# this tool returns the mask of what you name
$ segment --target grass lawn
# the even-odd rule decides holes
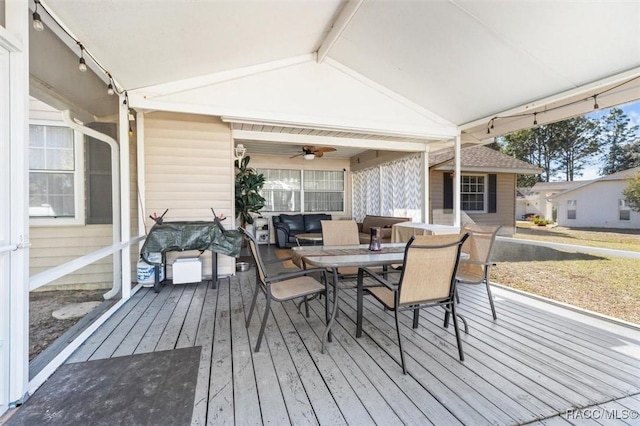
[[[491,272],[491,281],[631,322],[640,324],[640,261],[634,259],[616,258],[567,252],[541,247],[504,243],[498,243],[494,257],[498,264]],[[640,251],[640,230],[611,230],[528,227],[518,227],[516,238],[549,241],[570,244],[633,251]]]

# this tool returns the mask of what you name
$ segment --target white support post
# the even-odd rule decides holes
[[[1,386],[5,387],[8,380],[9,403],[13,405],[22,401],[27,391],[28,382],[29,338],[29,248],[28,195],[28,142],[29,40],[30,17],[27,0],[8,0],[4,2],[5,8],[5,27],[9,35],[15,38],[16,45],[9,52],[9,76],[10,86],[9,93],[1,93],[0,96],[9,96],[9,114],[10,140],[9,145],[10,167],[10,200],[9,211],[10,233],[10,243],[22,248],[10,254],[9,272],[10,276],[9,287],[9,320],[8,353],[8,379],[4,370],[0,375],[2,381]]]
[[[126,108],[120,108],[119,117],[119,133],[120,157],[120,207],[121,211],[120,232],[120,241],[125,244],[130,240],[131,234],[130,187],[130,167],[129,163],[130,157],[129,115],[128,104]],[[122,299],[128,299],[131,295],[131,254],[130,245],[127,244],[121,251],[119,259],[122,284]],[[114,264],[115,260],[119,256],[114,256]],[[118,231],[114,229],[114,233]]]
[[[461,222],[461,161],[460,157],[461,153],[461,135],[459,132],[455,139],[454,158],[455,167],[454,182],[454,221],[453,225],[460,228]]]
[[[145,218],[146,207],[145,162],[145,141],[144,124],[145,116],[144,111],[137,111],[136,120],[136,137],[137,159],[137,187],[138,209],[138,235],[146,235]]]
[[[423,178],[422,181],[422,222],[426,223],[430,223],[431,218],[430,215],[430,205],[429,201],[430,195],[430,182],[429,159],[429,145],[426,145],[421,157],[422,161]]]

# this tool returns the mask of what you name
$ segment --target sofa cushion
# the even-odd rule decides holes
[[[321,220],[331,220],[331,216],[327,214],[308,214],[304,216],[304,233],[321,233],[322,231]]]
[[[281,223],[283,223],[287,225],[289,229],[290,234],[302,233],[305,232],[305,226],[304,219],[303,215],[299,214],[289,215],[285,214],[281,214],[279,218]]]

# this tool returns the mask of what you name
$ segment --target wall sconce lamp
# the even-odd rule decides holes
[[[246,153],[246,149],[242,144],[238,144],[234,149],[234,154],[235,160],[237,160],[239,161],[243,159]]]

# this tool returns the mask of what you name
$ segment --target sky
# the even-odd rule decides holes
[[[640,126],[640,100],[632,102],[615,107],[622,109],[629,119],[630,119],[631,125],[636,125]],[[599,164],[594,164],[584,168],[582,177],[577,177],[576,180],[589,180],[601,177],[598,173],[600,166]],[[590,118],[599,118],[609,113],[609,109],[604,109],[587,115]]]

